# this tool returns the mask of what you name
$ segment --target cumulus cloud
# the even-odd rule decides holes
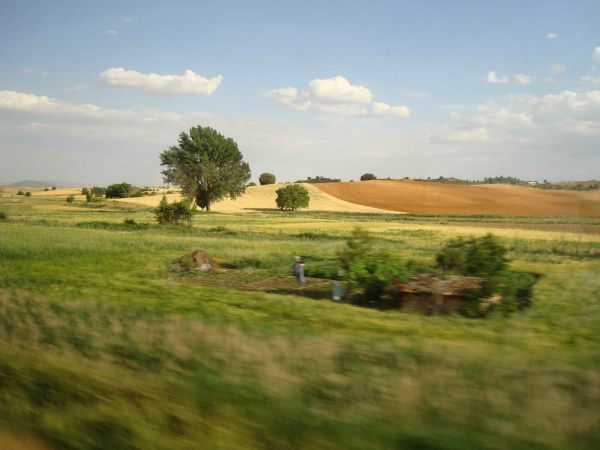
[[[546,37],[548,40],[553,40],[558,38],[558,34],[554,32],[551,32],[547,34]]]
[[[358,85],[352,85],[346,78],[339,76],[326,79],[315,79],[309,82],[309,89],[313,97],[322,101],[329,101],[339,103],[370,103],[373,97],[371,92],[368,88]]]
[[[600,46],[598,46],[594,48],[593,56],[595,60],[600,61]]]
[[[117,36],[119,34],[118,30],[113,29],[109,29],[106,31],[106,35],[107,34],[111,36]]]
[[[154,73],[145,74],[132,70],[127,70],[120,67],[110,68],[100,74],[100,79],[106,84],[112,87],[117,87],[128,88],[139,91],[156,94],[175,94],[190,93],[208,96],[212,94],[220,85],[223,80],[223,76],[219,75],[209,79],[195,73],[191,70],[186,70],[183,75],[161,75]]]
[[[407,106],[394,106],[381,102],[374,102],[372,92],[366,87],[352,84],[345,78],[341,76],[336,76],[328,79],[315,79],[310,82],[307,89],[303,90],[293,87],[278,88],[265,91],[262,95],[267,98],[296,111],[311,111],[335,115],[362,117],[371,116],[385,116],[406,117],[411,114]]]
[[[492,70],[487,73],[484,79],[487,83],[496,84],[504,84],[509,83],[510,80],[508,76],[505,75],[501,76],[497,75],[495,71]]]
[[[410,116],[410,110],[405,106],[391,106],[385,103],[381,102],[372,102],[372,111],[374,115],[386,115],[402,117],[406,117]]]
[[[513,80],[520,84],[522,84],[526,85],[531,83],[532,82],[532,78],[529,74],[520,73],[518,74],[513,75]]]

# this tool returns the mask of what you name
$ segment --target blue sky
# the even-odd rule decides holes
[[[255,176],[266,170],[287,181],[318,175],[355,179],[367,171],[382,177],[436,177],[440,175],[474,178],[504,174],[530,179],[578,179],[600,177],[600,5],[599,1],[541,2],[257,2],[149,2],[77,1],[29,2],[4,0],[0,5],[0,182],[27,178],[60,179],[102,184],[121,180],[144,184],[160,184],[158,153],[176,142],[178,133],[196,124],[209,125],[236,139]]]

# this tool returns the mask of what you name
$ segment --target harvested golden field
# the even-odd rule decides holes
[[[377,208],[412,213],[472,215],[498,215],[590,217],[600,215],[600,192],[550,191],[526,187],[509,185],[466,185],[448,184],[408,181],[374,180],[376,181],[325,183],[316,185],[323,191],[345,201]]]
[[[235,213],[242,212],[254,212],[264,210],[276,209],[276,190],[285,185],[276,183],[275,185],[255,186],[248,187],[245,194],[235,200],[227,198],[211,205],[211,210],[217,212]],[[389,212],[375,207],[351,203],[342,199],[334,197],[310,184],[302,184],[310,193],[310,204],[308,210],[313,211],[356,212]],[[134,198],[117,199],[120,202],[130,203],[152,207],[157,206],[161,199],[162,195]],[[170,202],[181,198],[179,194],[167,194],[167,198]]]

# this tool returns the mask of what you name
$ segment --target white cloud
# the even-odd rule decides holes
[[[25,68],[20,72],[25,75],[29,75],[34,73],[34,70],[30,68]]]
[[[118,30],[113,29],[109,29],[106,31],[106,35],[107,34],[111,36],[117,36],[119,34]]]
[[[353,85],[345,77],[337,76],[329,79],[315,79],[310,82],[307,90],[300,90],[294,87],[277,88],[265,91],[261,94],[267,98],[296,111],[311,111],[335,115],[361,117],[372,116],[385,116],[406,117],[411,114],[407,106],[392,106],[385,103],[372,101],[373,95],[369,89],[363,86]]]
[[[324,101],[330,101],[340,103],[370,103],[372,100],[372,93],[368,88],[357,85],[352,85],[346,78],[339,76],[326,79],[315,79],[309,82],[309,90],[314,98]]]
[[[513,75],[513,78],[517,83],[526,85],[531,83],[532,81],[532,76],[522,73],[517,74]]]
[[[600,76],[595,77],[591,75],[585,75],[580,77],[580,80],[585,83],[594,84],[600,84]]]
[[[221,75],[208,79],[190,70],[186,70],[183,75],[161,75],[153,73],[144,74],[133,70],[126,70],[120,67],[115,68],[110,68],[100,74],[100,79],[106,84],[113,87],[123,87],[145,92],[159,94],[172,94],[191,93],[209,96],[217,89],[223,80],[223,76]]]
[[[410,110],[405,106],[391,106],[385,103],[379,102],[372,102],[372,111],[374,115],[380,115],[385,116],[385,115],[402,117],[406,117],[410,116]]]
[[[510,80],[508,76],[501,76],[497,75],[495,71],[490,71],[486,74],[485,79],[486,83],[499,84],[505,84],[509,82]]]
[[[0,110],[28,113],[50,120],[62,120],[66,118],[75,119],[79,122],[93,120],[91,121],[118,122],[122,120],[146,122],[178,120],[181,116],[173,113],[156,110],[128,110],[109,108],[87,103],[66,102],[50,97],[3,89],[0,93]],[[70,124],[75,126],[74,121]]]
[[[562,64],[555,64],[553,65],[552,65],[546,78],[546,81],[551,82],[555,82],[559,76],[561,76],[566,70],[566,66]]]
[[[558,38],[558,34],[554,32],[551,32],[546,35],[547,40],[548,39],[551,40],[556,39]]]
[[[595,60],[600,61],[600,46],[598,46],[594,48],[593,56]]]
[[[131,17],[125,17],[124,22],[127,23],[132,23],[134,19]]]
[[[82,91],[88,89],[89,87],[88,85],[80,84],[76,84],[65,88],[66,91]]]

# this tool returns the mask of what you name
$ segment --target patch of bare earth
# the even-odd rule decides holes
[[[324,192],[344,201],[387,210],[426,214],[463,215],[504,215],[548,217],[553,216],[586,217],[600,216],[600,192],[550,191],[527,187],[507,185],[465,185],[434,183],[405,180],[400,181],[384,180],[326,183],[315,185]]]

